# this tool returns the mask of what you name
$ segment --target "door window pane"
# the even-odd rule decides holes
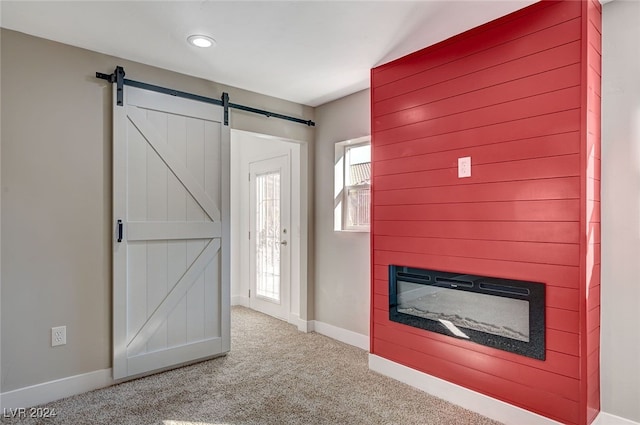
[[[280,221],[280,171],[256,175],[256,288],[257,296],[267,298],[276,302],[280,302]]]

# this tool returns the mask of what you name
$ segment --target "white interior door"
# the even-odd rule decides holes
[[[113,379],[127,378],[225,353],[230,350],[229,237],[229,127],[222,124],[223,109],[218,106],[126,86],[124,92],[124,107],[116,106],[114,84],[114,145],[113,150],[114,242],[113,342],[114,346]]]
[[[250,302],[251,308],[288,321],[290,308],[290,248],[291,244],[290,213],[291,207],[290,168],[288,155],[250,163],[250,267],[251,271],[250,292]]]

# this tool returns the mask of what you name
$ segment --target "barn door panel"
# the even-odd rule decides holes
[[[114,379],[121,379],[222,354],[229,350],[228,203],[229,128],[222,124],[222,107],[179,98],[127,86],[123,106],[114,106],[114,220],[116,224],[114,253]]]

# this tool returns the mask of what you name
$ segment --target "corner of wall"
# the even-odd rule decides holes
[[[314,283],[314,293],[313,318],[320,323],[325,323],[360,334],[368,334],[369,326],[369,288],[370,284],[369,251],[369,233],[351,233],[335,232],[333,219],[334,197],[334,143],[370,135],[370,105],[369,88],[320,106],[316,108],[317,129],[314,150],[314,200],[313,253],[314,263],[312,272]]]

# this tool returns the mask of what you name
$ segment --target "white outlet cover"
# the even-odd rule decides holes
[[[55,327],[51,328],[51,346],[53,347],[63,345],[67,344],[66,343],[66,326],[58,326],[60,327]]]
[[[462,178],[471,177],[471,157],[460,157],[462,158],[458,158],[458,178]]]

